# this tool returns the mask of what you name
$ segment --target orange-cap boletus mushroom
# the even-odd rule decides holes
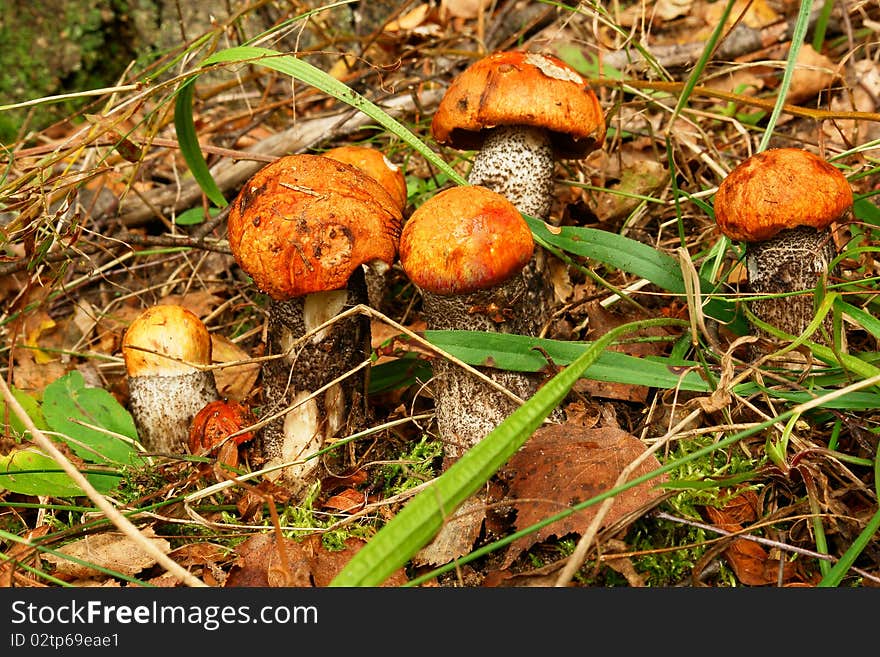
[[[584,78],[566,63],[554,56],[520,51],[503,51],[491,54],[475,62],[453,80],[443,97],[432,120],[432,134],[436,142],[462,150],[477,150],[468,179],[471,184],[485,186],[507,197],[523,213],[546,219],[550,208],[553,190],[554,158],[582,158],[601,145],[605,136],[605,120],[597,96]]]
[[[400,244],[400,263],[409,278],[422,293],[422,312],[429,328],[443,330],[455,329],[512,333],[532,335],[537,328],[535,312],[528,306],[523,268],[530,260],[534,246],[531,232],[517,209],[504,197],[484,187],[467,185],[450,188],[433,196],[413,212],[403,229]],[[448,465],[492,430],[516,408],[516,402],[461,367],[444,359],[435,359],[432,385],[438,429],[445,446],[445,461]],[[537,388],[538,382],[531,375],[486,367],[481,370],[521,398],[528,398]]]
[[[381,184],[355,166],[323,156],[300,154],[283,157],[260,170],[246,183],[231,206],[227,225],[230,247],[237,263],[253,280],[257,288],[270,296],[268,337],[270,354],[283,356],[265,362],[262,369],[265,416],[278,416],[266,424],[259,435],[260,451],[270,466],[296,462],[282,470],[283,478],[293,491],[314,482],[320,462],[309,457],[324,447],[327,440],[342,431],[355,430],[366,420],[365,377],[359,366],[369,355],[369,320],[361,314],[350,315],[314,332],[318,327],[355,305],[367,303],[363,266],[379,263],[385,268],[395,261],[402,217],[400,207]],[[344,375],[342,382],[330,383]]]
[[[731,239],[744,241],[749,291],[757,295],[776,295],[781,293],[806,292],[802,295],[767,297],[751,301],[750,309],[756,317],[790,335],[800,336],[815,316],[813,291],[830,275],[829,266],[837,253],[833,232],[834,224],[848,220],[853,206],[853,191],[841,171],[817,155],[799,148],[776,148],[757,153],[740,163],[721,181],[714,200],[714,213],[719,230]],[[821,342],[830,342],[831,316],[824,324],[828,336],[817,335],[815,339]]]
[[[389,193],[402,212],[406,208],[408,194],[406,180],[402,168],[392,162],[379,150],[370,146],[348,145],[342,145],[327,150],[322,154],[326,157],[353,165],[377,180]]]
[[[328,150],[322,154],[332,159],[354,165],[378,181],[389,193],[403,213],[407,205],[408,191],[403,169],[392,162],[379,150],[370,146],[342,145]],[[390,267],[374,266],[367,266],[365,272],[369,303],[378,310],[382,305],[387,287],[387,278]]]
[[[199,367],[211,365],[212,348],[210,335],[204,324],[193,312],[179,305],[162,304],[146,308],[127,328],[122,341],[122,352],[126,368],[129,393],[129,406],[138,431],[139,439],[147,451],[162,453],[183,453],[192,419],[203,406],[219,397],[213,372]]]

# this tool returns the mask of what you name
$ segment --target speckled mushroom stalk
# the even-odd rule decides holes
[[[728,174],[719,186],[714,202],[716,221],[721,232],[732,239],[744,241],[749,293],[757,295],[804,292],[794,296],[761,298],[750,301],[750,309],[756,317],[790,335],[800,336],[815,317],[813,290],[836,271],[828,269],[837,252],[832,230],[835,223],[843,222],[850,216],[853,203],[852,189],[845,177],[837,168],[811,152],[796,148],[778,148],[760,152],[743,161]],[[833,335],[830,314],[822,324],[827,336]],[[820,330],[809,339],[822,343],[829,343]],[[846,349],[845,335],[841,335],[841,349]]]
[[[192,419],[204,405],[219,398],[213,372],[197,367],[210,365],[212,352],[209,332],[200,319],[189,310],[178,305],[164,304],[147,308],[130,325],[123,336],[122,351],[126,367],[129,392],[129,407],[138,430],[139,439],[147,451],[166,454],[181,454],[185,452]]]
[[[438,143],[464,150],[476,150],[468,177],[468,183],[486,187],[506,197],[523,213],[548,220],[553,198],[556,158],[582,158],[603,144],[605,133],[604,116],[595,93],[578,73],[556,57],[519,51],[505,51],[492,54],[472,64],[450,84],[432,120],[432,135]],[[528,295],[542,327],[549,319],[553,296],[552,286],[544,272],[546,253],[537,247],[524,274],[529,281]]]
[[[322,156],[302,154],[283,157],[259,171],[241,190],[228,216],[229,242],[234,258],[258,288],[270,297],[268,312],[268,353],[280,357],[264,362],[262,373],[264,407],[261,418],[273,417],[258,434],[258,448],[267,466],[286,464],[279,477],[295,496],[321,475],[321,459],[310,458],[336,436],[362,429],[367,418],[365,369],[352,373],[370,354],[369,319],[358,313],[336,321],[303,341],[303,337],[352,306],[368,302],[363,266],[380,262],[384,268],[396,259],[401,219],[400,208],[378,182],[354,166]]]
[[[501,195],[481,186],[458,186],[438,193],[415,210],[404,226],[400,243],[400,262],[408,277],[421,290],[424,318],[429,328],[441,330],[454,329],[534,335],[538,321],[526,299],[526,281],[520,274],[533,253],[534,245],[530,230],[515,207]],[[431,385],[439,434],[444,444],[444,463],[447,467],[499,425],[517,406],[517,402],[460,366],[438,357],[433,363],[434,377]],[[519,373],[485,367],[480,370],[522,399],[530,397],[537,389],[538,379]]]

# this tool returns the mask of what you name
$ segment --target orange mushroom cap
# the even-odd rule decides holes
[[[405,177],[402,169],[393,163],[381,152],[377,149],[365,146],[344,145],[327,150],[323,155],[332,159],[354,165],[374,178],[384,187],[402,210],[406,207],[408,194]]]
[[[597,97],[587,82],[572,68],[555,56],[517,51],[504,51],[489,55],[475,62],[452,81],[432,120],[432,134],[436,141],[463,150],[479,149],[483,139],[482,131],[499,126],[532,126],[548,130],[558,157],[580,158],[602,145],[605,135],[605,119]]]
[[[777,148],[756,153],[735,167],[720,184],[714,200],[716,222],[721,232],[732,239],[753,242],[768,240],[783,230],[801,227],[812,227],[818,230],[824,230],[847,213],[853,206],[853,191],[844,175],[834,166],[811,152],[796,148]]]
[[[123,337],[122,350],[128,376],[173,376],[192,373],[196,369],[185,362],[206,365],[211,364],[212,348],[210,334],[201,320],[193,313],[184,307],[172,304],[162,304],[148,307],[130,324]]]
[[[345,288],[351,274],[360,266],[378,260],[390,265],[395,261],[402,217],[401,209],[379,182],[356,167],[324,156],[297,154],[283,157],[260,170],[245,185],[232,205],[227,222],[228,239],[233,256],[241,268],[250,275],[257,287],[275,300],[284,300],[311,293]]]
[[[534,243],[530,229],[515,206],[503,196],[484,187],[464,185],[451,188],[438,193],[415,210],[403,228],[400,243],[400,262],[409,279],[420,288],[439,295],[462,294],[499,285],[521,270],[533,255]]]

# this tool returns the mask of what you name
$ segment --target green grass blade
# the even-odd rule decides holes
[[[209,169],[201,150],[198,140],[192,113],[195,76],[182,84],[178,91],[175,102],[174,122],[177,138],[181,152],[194,178],[208,198],[218,207],[225,207],[227,202],[222,192],[217,185]]]
[[[686,290],[681,268],[676,259],[642,242],[608,231],[583,227],[571,226],[552,228],[542,221],[533,217],[526,216],[525,218],[537,241],[576,255],[603,263],[613,268],[622,270],[648,280],[659,287],[677,295],[684,295]],[[714,297],[707,300],[703,309],[705,314],[725,323],[731,321],[734,315],[734,306],[722,298]],[[702,278],[700,284],[703,294],[711,294],[714,286]]]
[[[868,522],[863,530],[838,561],[820,581],[818,587],[837,587],[857,558],[880,529],[880,509],[878,509]],[[875,467],[875,479],[880,471],[880,467]],[[877,456],[878,462],[880,464],[880,455]]]
[[[527,402],[514,411],[508,418],[451,466],[425,490],[415,497],[368,542],[331,581],[330,586],[378,586],[430,541],[442,525],[444,519],[454,512],[458,505],[475,492],[531,435],[544,419],[566,395],[575,382],[596,360],[606,348],[621,336],[651,323],[658,325],[669,320],[649,321],[619,326],[600,338],[568,367],[556,375]]]
[[[434,166],[458,184],[465,184],[465,179],[436,154],[414,134],[378,106],[325,72],[302,59],[265,48],[249,46],[240,46],[217,51],[200,62],[203,67],[220,64],[247,63],[265,67],[293,77],[339,100],[364,113],[421,154]],[[210,200],[220,207],[224,207],[226,202],[207,166],[196,137],[192,113],[193,86],[197,73],[180,87],[175,104],[175,121],[182,154],[194,177]]]
[[[777,98],[761,140],[756,152],[761,152],[768,147],[780,115],[785,104],[797,61],[798,55],[802,46],[808,29],[813,2],[809,0],[802,0],[798,17],[794,28],[786,66],[777,94]]]
[[[668,124],[671,128],[676,125],[677,117],[688,103],[691,94],[717,46],[722,34],[726,28],[727,21],[736,0],[727,0],[727,3],[712,33],[708,39],[699,59],[687,79]]]
[[[563,341],[519,335],[456,330],[443,331],[429,330],[424,333],[427,340],[444,351],[470,365],[495,367],[500,369],[527,372],[536,372],[549,365],[544,353],[558,366],[567,366],[576,361],[593,343],[586,342]],[[582,375],[594,380],[667,389],[679,389],[700,392],[711,392],[710,385],[697,374],[701,364],[694,362],[676,362],[660,357],[648,359],[606,349]]]

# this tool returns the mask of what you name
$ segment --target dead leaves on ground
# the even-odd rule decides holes
[[[326,587],[342,568],[365,543],[362,539],[352,537],[346,540],[345,548],[341,550],[329,550],[323,546],[320,535],[310,535],[301,540],[283,539],[279,545],[274,534],[259,534],[249,538],[238,547],[236,560],[225,582],[225,587]],[[398,586],[406,582],[406,575],[399,569],[386,580],[385,586]]]
[[[624,430],[613,427],[587,427],[572,425],[551,425],[538,430],[502,470],[501,477],[508,483],[506,499],[515,511],[514,531],[523,530],[575,505],[607,492],[621,484],[661,467],[659,462],[653,455],[647,455],[644,443]],[[561,538],[571,534],[583,535],[600,510],[600,504],[593,504],[516,540],[511,545],[502,566],[509,567],[517,557],[536,544],[552,537]],[[605,528],[634,517],[650,508],[663,494],[657,485],[666,479],[661,475],[618,493],[600,525]],[[642,459],[623,483],[618,481],[624,469],[638,459]]]

